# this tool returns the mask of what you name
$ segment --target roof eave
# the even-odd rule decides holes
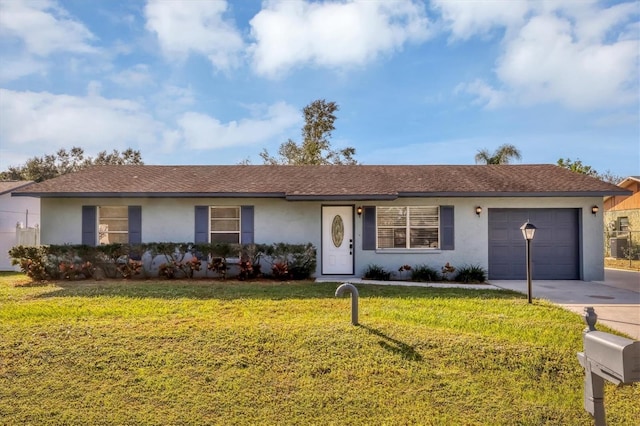
[[[17,193],[12,193],[12,196],[25,196],[43,198],[285,198],[285,193],[257,193],[243,192],[239,193],[219,192],[75,192],[71,193],[67,192],[21,192]]]
[[[28,182],[10,189],[0,192],[0,195],[3,195],[8,193],[12,193],[17,190],[24,188],[33,184],[35,183],[32,181],[28,181]]]
[[[614,195],[627,195],[632,193],[629,191],[546,191],[542,192],[538,191],[526,191],[522,192],[518,191],[480,191],[476,192],[470,191],[441,191],[437,192],[401,192],[397,195],[400,197],[465,197],[479,197],[483,198],[496,197],[602,197]]]
[[[291,195],[286,195],[286,201],[383,201],[394,200],[398,198],[398,195],[394,194],[354,194],[338,195],[316,194],[295,194]]]

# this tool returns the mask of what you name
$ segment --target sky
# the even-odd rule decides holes
[[[261,165],[260,151],[276,154],[280,144],[290,139],[301,142],[302,108],[320,98],[340,105],[331,140],[333,148],[355,147],[357,160],[363,164],[473,164],[478,149],[494,150],[502,144],[513,144],[522,152],[522,164],[556,163],[560,158],[578,159],[597,170],[623,176],[640,175],[640,1],[542,0],[319,1],[97,0],[0,0],[0,170],[23,164],[27,159],[79,146],[91,157],[103,150],[139,149],[145,164],[237,164],[245,160]]]

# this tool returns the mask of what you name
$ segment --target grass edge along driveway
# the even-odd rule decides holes
[[[360,326],[351,326],[349,298],[334,298],[337,283],[279,283],[148,281],[59,282],[46,285],[19,286],[22,276],[4,273],[0,278],[0,414],[2,424],[469,424],[537,424],[588,425],[593,422],[582,406],[582,372],[575,355],[582,347],[581,332],[584,327],[581,317],[539,300],[529,306],[524,296],[507,291],[360,286]],[[606,388],[607,420],[612,424],[638,424],[640,389],[636,386]]]

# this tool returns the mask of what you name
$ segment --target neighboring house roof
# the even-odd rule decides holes
[[[0,196],[18,189],[21,189],[33,183],[33,181],[17,181],[14,180],[10,181],[0,181]]]
[[[640,182],[640,176],[630,176],[626,178],[616,185],[625,188],[630,184],[634,182]]]
[[[636,192],[637,184],[633,190],[629,189],[634,183],[640,183],[640,176],[629,176],[621,181],[617,186],[624,189],[628,189],[626,194],[611,194],[605,197],[605,201],[609,200],[613,196],[618,196],[620,195],[627,196],[631,195]]]
[[[78,172],[61,176],[28,187],[13,195],[48,197],[276,197],[290,200],[389,199],[416,196],[486,197],[503,196],[599,196],[628,194],[626,190],[609,183],[553,165],[375,165],[271,166],[267,165],[193,166],[122,165],[118,166],[94,166]]]

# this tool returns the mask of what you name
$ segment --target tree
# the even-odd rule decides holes
[[[58,150],[55,155],[46,155],[42,157],[33,157],[26,161],[24,165],[20,166],[11,166],[5,171],[0,173],[0,180],[32,180],[36,182],[40,182],[65,174],[77,171],[93,165],[107,165],[144,164],[142,160],[140,152],[129,148],[121,153],[115,149],[110,153],[103,151],[99,152],[95,159],[91,157],[85,157],[83,148],[77,147],[73,147],[68,151],[63,148]]]
[[[279,147],[277,157],[270,156],[265,148],[260,154],[264,164],[277,165],[315,165],[338,164],[357,164],[357,161],[353,158],[356,152],[355,148],[349,147],[338,150],[332,149],[329,139],[334,128],[334,123],[336,119],[335,113],[339,108],[335,102],[327,102],[323,100],[316,100],[303,109],[305,124],[302,129],[303,141],[299,144],[290,139]]]
[[[512,158],[513,159],[521,160],[521,153],[514,145],[508,144],[503,144],[492,153],[485,149],[479,150],[475,156],[475,160],[477,164],[509,164]]]
[[[584,165],[580,159],[574,161],[569,158],[564,159],[560,158],[557,162],[557,165],[577,173],[583,174],[595,177],[599,174],[590,166]]]
[[[583,164],[580,158],[574,161],[569,158],[564,159],[560,158],[557,162],[557,165],[577,173],[583,174],[597,178],[603,181],[608,182],[613,184],[617,184],[621,182],[624,178],[620,176],[613,173],[609,170],[603,173],[599,173],[594,169],[590,166]]]

